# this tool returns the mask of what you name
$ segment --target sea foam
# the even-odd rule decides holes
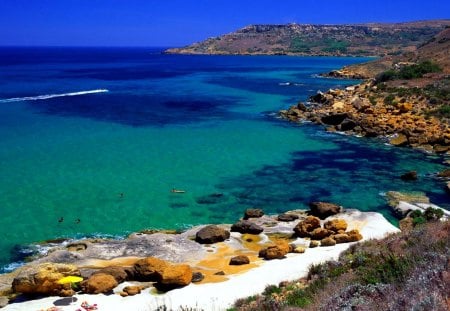
[[[109,92],[109,90],[105,89],[94,89],[96,90],[91,90],[75,92],[66,93],[58,94],[50,94],[34,96],[26,97],[20,97],[5,99],[0,99],[0,103],[5,103],[23,101],[43,100],[48,99],[60,97],[73,96],[77,96],[91,94],[102,93]]]

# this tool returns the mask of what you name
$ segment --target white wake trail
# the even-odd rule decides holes
[[[60,97],[73,96],[77,96],[90,94],[101,93],[109,92],[109,90],[105,89],[94,89],[96,90],[91,90],[75,92],[59,94],[50,94],[34,96],[26,97],[21,97],[5,99],[0,99],[0,103],[16,102],[21,101],[27,101],[42,100]]]

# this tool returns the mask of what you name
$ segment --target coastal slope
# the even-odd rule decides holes
[[[332,56],[374,56],[397,55],[405,51],[416,51],[416,46],[428,40],[437,33],[450,25],[450,20],[436,20],[432,21],[426,21],[402,23],[375,23],[348,25],[324,25],[302,24],[272,25],[250,25],[231,33],[217,37],[209,38],[203,41],[185,47],[168,49],[164,52],[171,54],[198,54],[243,55],[309,55]]]

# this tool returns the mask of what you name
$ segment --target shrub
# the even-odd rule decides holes
[[[385,103],[383,104],[390,105],[394,105],[395,107],[396,103],[394,99],[396,98],[395,97],[393,94],[390,94],[385,97],[383,102]]]
[[[428,221],[438,220],[443,217],[444,213],[443,210],[436,208],[429,207],[425,210],[424,215],[425,219]]]
[[[275,285],[267,285],[262,295],[269,296],[275,293],[277,294],[281,293],[282,289]]]

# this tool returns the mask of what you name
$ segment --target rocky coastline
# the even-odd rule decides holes
[[[101,293],[121,297],[137,296],[141,293],[153,303],[161,306],[161,297],[170,297],[171,301],[179,301],[183,291],[202,291],[203,295],[213,295],[206,288],[217,286],[246,286],[244,280],[255,278],[256,272],[259,284],[253,288],[240,291],[232,295],[223,294],[227,304],[231,304],[235,299],[250,295],[268,284],[301,277],[303,273],[296,270],[307,271],[308,265],[295,268],[283,265],[282,261],[319,262],[338,256],[341,251],[358,241],[381,237],[399,231],[379,214],[354,210],[346,210],[335,204],[323,202],[310,203],[311,211],[296,210],[277,215],[266,215],[259,209],[248,209],[242,219],[231,225],[210,225],[198,226],[181,233],[161,232],[134,233],[124,240],[96,239],[84,239],[61,244],[50,249],[47,254],[10,273],[0,276],[0,296],[5,310],[26,310],[43,307],[51,301],[71,296],[99,300],[99,296],[93,296]],[[66,276],[79,276],[84,280],[77,284],[62,284],[57,281]],[[270,273],[264,275],[254,271],[265,271],[270,268],[278,276],[274,281]],[[197,297],[195,303],[208,303]],[[216,292],[216,299],[221,299],[222,295]],[[119,299],[108,296],[108,301]],[[185,301],[189,304],[189,298],[184,297]],[[103,304],[110,303],[102,299]]]
[[[429,115],[429,107],[424,97],[420,94],[394,95],[388,90],[382,90],[375,80],[371,79],[356,85],[347,87],[343,89],[331,89],[324,93],[320,92],[310,98],[309,102],[304,103],[300,102],[286,110],[279,111],[279,115],[283,118],[293,122],[310,121],[324,126],[328,132],[339,131],[354,135],[368,137],[381,137],[394,146],[407,146],[441,154],[450,154],[450,124],[445,120]],[[387,103],[390,98],[391,103]]]

